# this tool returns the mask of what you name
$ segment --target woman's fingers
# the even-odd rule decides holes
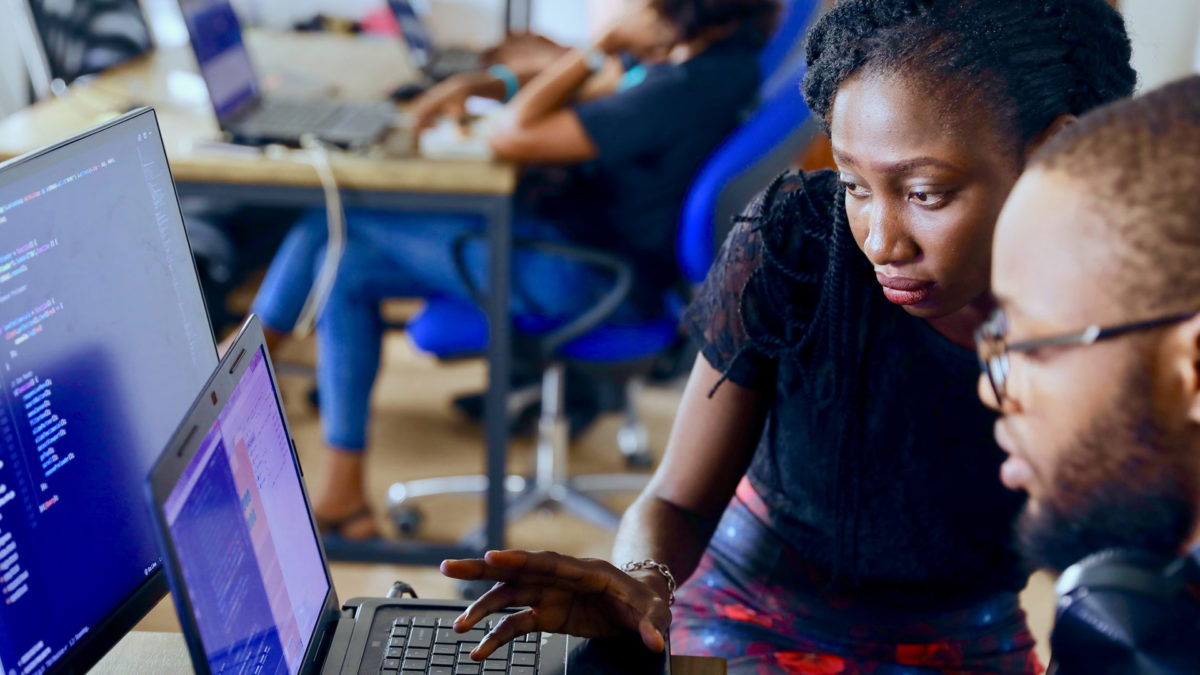
[[[473,602],[468,607],[454,622],[454,629],[458,632],[466,632],[486,617],[501,610],[515,606],[524,606],[535,607],[541,604],[544,594],[544,586],[517,585],[502,582],[497,584]]]
[[[597,560],[583,560],[551,552],[491,551],[482,559],[443,561],[442,573],[453,578],[468,580],[484,579],[496,581],[523,580],[537,578],[551,578],[565,582],[563,586],[590,593],[602,592],[624,575],[609,563]]]
[[[496,649],[517,637],[538,630],[537,619],[533,611],[528,609],[508,616],[501,620],[471,653],[471,657],[477,661],[482,661],[492,654]]]

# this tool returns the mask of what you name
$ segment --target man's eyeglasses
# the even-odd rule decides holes
[[[1007,342],[1007,319],[1002,310],[997,309],[977,332],[975,338],[981,369],[988,379],[996,398],[997,405],[1003,405],[1006,397],[1006,384],[1009,371],[1009,353],[1014,352],[1028,352],[1054,346],[1090,345],[1100,341],[1131,333],[1182,322],[1197,316],[1200,312],[1192,312],[1143,321],[1108,327],[1093,325],[1078,333],[1012,343]]]

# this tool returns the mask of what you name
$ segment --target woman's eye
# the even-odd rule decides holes
[[[927,191],[913,191],[909,193],[909,200],[924,207],[935,206],[943,202],[946,196],[944,193],[938,193]]]
[[[855,197],[864,197],[868,195],[868,190],[863,186],[850,180],[841,180],[842,184],[846,190],[847,193]]]

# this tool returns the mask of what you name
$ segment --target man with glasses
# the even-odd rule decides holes
[[[996,426],[996,440],[1010,455],[1000,472],[1007,487],[1028,492],[1030,499],[1017,527],[1023,548],[1032,565],[1062,571],[1093,555],[1060,580],[1059,618],[1052,643],[1063,673],[1200,672],[1200,575],[1195,574],[1200,557],[1200,78],[1194,77],[1087,115],[1036,154],[1008,201],[995,230],[992,279],[999,310],[978,335],[982,399],[1003,414]],[[1089,613],[1084,619],[1092,647],[1074,650],[1064,618],[1079,602]],[[1178,658],[1190,659],[1185,671],[1169,665]],[[1097,565],[1114,573],[1096,576]]]

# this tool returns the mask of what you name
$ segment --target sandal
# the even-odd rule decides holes
[[[336,537],[350,541],[355,541],[346,538],[343,534],[347,526],[369,518],[373,523],[375,519],[374,512],[369,507],[363,506],[362,508],[348,515],[332,519],[314,516],[320,536],[324,538],[329,537]],[[378,532],[373,536],[361,539],[361,541],[369,541],[380,538]]]

